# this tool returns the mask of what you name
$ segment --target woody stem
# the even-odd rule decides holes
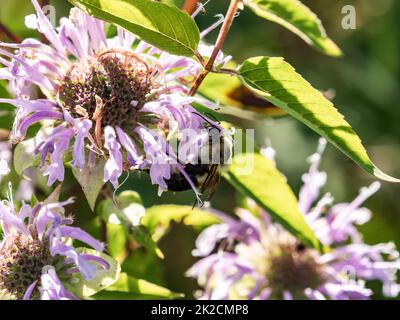
[[[16,43],[20,43],[21,41],[18,36],[17,36],[9,29],[3,24],[0,21],[0,35],[3,34],[13,42]]]
[[[183,5],[182,10],[186,11],[189,15],[193,14],[193,13],[196,9],[197,8],[198,0],[186,0]]]
[[[216,59],[226,39],[231,27],[240,2],[242,0],[231,0],[225,19],[221,28],[213,50],[211,55],[206,65],[205,66],[203,71],[197,78],[189,93],[190,96],[194,96],[203,81],[206,77],[212,70]]]

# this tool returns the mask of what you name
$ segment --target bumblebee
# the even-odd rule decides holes
[[[184,165],[184,170],[199,190],[202,195],[207,194],[209,200],[217,189],[220,181],[222,166],[227,163],[230,158],[232,145],[231,138],[223,134],[219,128],[215,127],[210,127],[209,133],[209,143],[202,150],[201,154],[205,155],[208,160],[206,163],[202,163],[202,156],[196,164],[188,164]],[[191,185],[181,172],[175,172],[166,182],[169,191],[179,192],[189,190],[191,189]],[[217,140],[213,135],[218,134]]]
[[[215,176],[219,181],[218,176],[218,169],[219,165],[197,164],[188,164],[184,166],[184,169],[187,174],[195,184],[196,187],[199,188],[202,193],[212,185],[218,184],[218,181],[211,184],[211,179],[212,181]],[[176,172],[172,174],[170,179],[166,181],[169,191],[179,192],[184,191],[191,189],[191,187],[188,181],[181,172]],[[207,178],[209,180],[207,183]]]

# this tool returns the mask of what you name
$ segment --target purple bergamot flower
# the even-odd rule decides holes
[[[70,226],[73,222],[72,217],[64,215],[64,206],[72,202],[72,200],[53,203],[39,203],[32,207],[24,202],[18,211],[10,193],[9,199],[0,202],[0,223],[2,231],[2,239],[0,243],[0,299],[40,299],[45,300],[76,299],[80,298],[67,290],[65,286],[72,285],[78,280],[77,275],[86,280],[92,280],[100,270],[108,271],[111,267],[108,261],[97,255],[86,252],[81,252],[72,246],[72,241],[77,240],[88,245],[98,252],[104,250],[104,245],[79,228]]]
[[[11,140],[16,144],[26,137],[28,128],[39,122],[45,123],[48,134],[35,151],[41,154],[41,165],[50,185],[64,179],[64,158],[72,159],[71,164],[74,168],[84,170],[86,164],[92,164],[100,158],[107,159],[104,170],[104,179],[118,188],[120,177],[124,171],[141,170],[149,172],[153,184],[158,184],[160,192],[170,189],[172,177],[183,180],[178,189],[192,189],[199,195],[195,169],[187,165],[196,163],[210,140],[208,131],[215,128],[221,132],[225,132],[217,123],[200,114],[191,105],[196,102],[210,108],[216,108],[213,104],[201,98],[188,96],[189,86],[203,68],[196,59],[171,55],[135,38],[132,34],[118,27],[116,37],[108,39],[104,22],[87,15],[76,7],[72,9],[69,18],[62,18],[58,28],[54,28],[42,11],[36,0],[32,0],[37,15],[28,17],[29,25],[37,28],[47,39],[49,44],[43,43],[35,39],[26,39],[20,44],[0,43],[0,63],[5,66],[0,71],[0,79],[6,79],[15,93],[16,99],[0,99],[0,102],[14,104],[17,109]],[[215,62],[221,66],[230,59],[220,54]],[[204,43],[198,48],[205,56],[210,50]],[[220,20],[203,32],[202,37],[224,20]],[[35,94],[35,87],[40,88],[39,99]]]
[[[195,277],[203,288],[198,297],[204,299],[369,299],[374,292],[366,286],[366,281],[375,280],[382,282],[384,296],[397,297],[400,291],[400,286],[397,282],[397,273],[400,268],[399,254],[393,243],[383,243],[372,245],[365,244],[355,225],[361,225],[369,221],[371,214],[368,209],[360,207],[364,201],[379,189],[379,183],[375,182],[371,186],[361,189],[360,195],[350,203],[343,203],[332,205],[333,199],[331,195],[327,194],[317,201],[321,189],[326,181],[326,173],[319,171],[318,167],[326,141],[321,139],[319,151],[310,158],[311,166],[309,172],[303,176],[303,185],[300,192],[299,207],[309,225],[322,243],[332,250],[323,254],[314,249],[305,247],[279,224],[272,222],[270,216],[250,201],[248,209],[237,209],[238,220],[224,214],[218,213],[223,222],[205,229],[197,239],[194,255],[202,258],[187,272],[188,276]],[[272,152],[263,152],[269,156]]]

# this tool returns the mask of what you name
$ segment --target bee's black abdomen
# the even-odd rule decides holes
[[[203,176],[204,174],[208,174],[210,171],[210,165],[208,164],[200,164],[192,165],[194,164],[189,164],[185,166],[185,170],[189,176],[193,177],[194,178],[199,176]]]
[[[190,185],[184,176],[180,173],[173,173],[170,179],[166,181],[167,186],[169,191],[179,192],[184,191],[191,189]]]
[[[197,164],[195,165],[191,164],[187,164],[184,168],[186,172],[196,186],[197,187],[202,183],[198,180],[208,175],[210,171],[210,165],[204,164]],[[166,181],[169,191],[179,192],[188,190],[192,189],[189,183],[182,173],[177,172],[173,173],[170,179]]]

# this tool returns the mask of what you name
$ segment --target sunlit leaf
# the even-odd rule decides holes
[[[326,99],[319,91],[315,89],[303,78],[297,73],[293,67],[281,58],[259,57],[255,57],[245,61],[240,68],[239,73],[246,85],[257,93],[262,95],[268,100],[275,104],[325,138],[369,173],[380,179],[392,182],[400,182],[400,180],[390,177],[378,169],[370,160],[364,147],[359,137],[329,100]]]
[[[326,54],[333,56],[339,56],[342,54],[340,48],[328,37],[324,28],[319,18],[307,7],[298,0],[251,0],[245,2],[247,6],[253,10],[257,15],[275,23],[279,24],[296,34],[309,44],[315,47]]]
[[[196,208],[192,208],[191,206],[173,205],[158,205],[147,209],[146,214],[141,222],[145,225],[153,235],[153,239],[158,240],[163,236],[170,226],[171,222],[182,223],[185,225],[193,227],[200,230],[213,224],[220,222],[220,220],[212,213],[202,209]]]
[[[182,294],[173,292],[170,290],[161,286],[152,283],[142,279],[138,279],[127,275],[126,273],[122,273],[119,280],[115,284],[111,286],[94,297],[96,299],[119,299],[123,300],[136,299],[173,299],[182,298],[185,296]]]
[[[322,250],[321,244],[315,236],[306,222],[305,223],[304,217],[298,208],[298,203],[296,197],[287,183],[286,179],[277,169],[274,162],[259,154],[255,153],[245,153],[234,156],[233,163],[225,174],[226,179],[240,192],[244,195],[252,199],[270,214],[272,218],[281,224],[296,237],[306,244],[315,248]]]
[[[40,155],[35,153],[36,148],[38,147],[41,140],[36,137],[21,142],[17,144],[14,151],[13,160],[14,164],[14,168],[17,174],[22,175],[25,170],[31,167],[38,166],[40,162]]]
[[[17,297],[13,296],[5,291],[0,291],[0,301],[5,300],[3,301],[8,300],[16,300],[16,298]]]
[[[153,239],[152,235],[146,227],[142,225],[138,226],[129,228],[129,233],[139,245],[141,245],[150,250],[155,252],[159,258],[163,259],[164,255],[154,239]]]
[[[90,249],[84,248],[79,248],[76,250],[80,253],[84,253],[100,257],[104,259],[109,263],[110,267],[109,269],[106,269],[101,266],[97,266],[97,271],[93,279],[89,280],[84,279],[79,273],[73,275],[71,280],[67,283],[64,284],[70,291],[79,297],[89,297],[102,290],[114,284],[120,277],[120,273],[121,269],[119,263],[108,255]]]
[[[99,203],[97,210],[104,220],[108,221],[112,223],[119,224],[123,223],[132,226],[138,226],[141,220],[145,213],[145,209],[142,203],[141,197],[137,192],[130,190],[121,193],[116,196],[115,199],[107,198]]]
[[[122,225],[108,223],[106,224],[107,240],[107,249],[110,255],[119,262],[122,263],[127,256],[127,252],[126,248],[128,243],[128,233],[126,228]]]
[[[187,56],[192,56],[197,49],[200,38],[198,27],[192,18],[186,13],[174,6],[154,1],[144,0],[68,0],[89,14],[101,19],[118,25],[126,29],[139,37],[146,42],[172,54]]]
[[[91,209],[94,210],[95,204],[99,194],[101,190],[104,185],[104,172],[105,160],[101,159],[98,159],[95,164],[85,164],[83,168],[79,169],[73,168],[72,169],[73,174],[78,182],[81,186],[84,193],[89,204]]]

